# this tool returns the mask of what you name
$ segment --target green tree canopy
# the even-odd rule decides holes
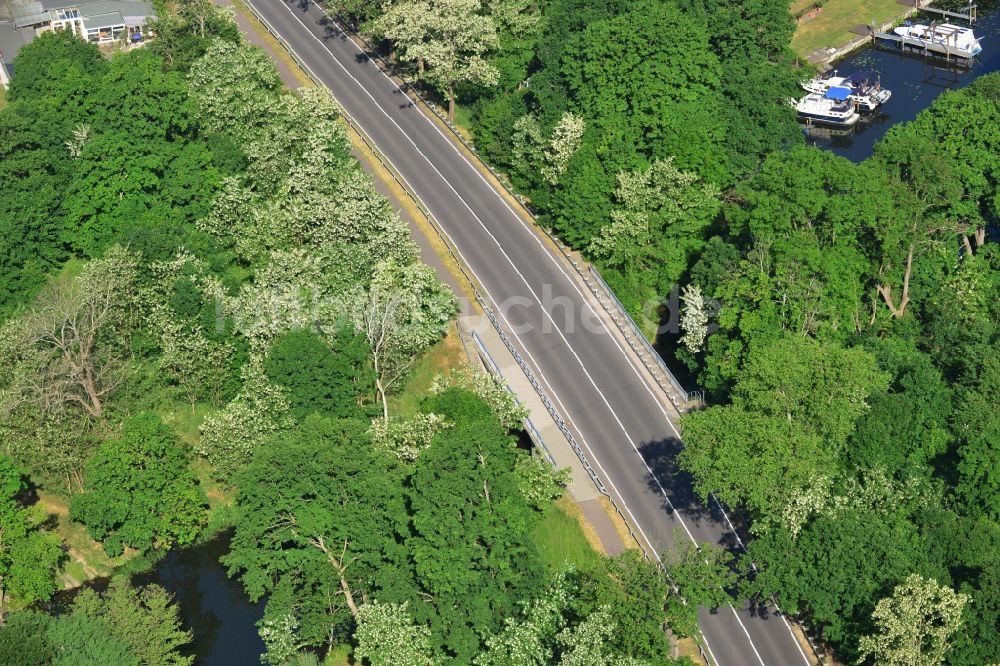
[[[146,666],[189,666],[195,661],[193,657],[181,654],[180,650],[194,639],[192,632],[182,629],[178,609],[167,592],[159,586],[152,584],[139,588],[133,587],[125,577],[115,577],[108,588],[102,594],[92,589],[83,590],[74,600],[73,607],[74,612],[98,619],[107,627],[112,636],[119,640]]]
[[[358,414],[358,398],[368,393],[373,383],[371,373],[366,364],[369,354],[365,340],[351,326],[345,326],[334,334],[332,347],[316,332],[305,329],[294,330],[280,336],[273,342],[265,363],[268,379],[286,389],[292,413],[300,420],[314,412],[326,416],[342,418]]]
[[[72,499],[70,515],[73,519],[83,523],[94,538],[104,541],[105,550],[111,554],[119,554],[125,546],[145,551],[151,548],[168,548],[175,544],[184,545],[193,542],[206,520],[207,502],[197,480],[188,467],[189,455],[179,444],[173,431],[153,413],[140,413],[124,422],[120,435],[101,444],[87,464],[84,492]]]
[[[409,504],[412,514],[412,533],[405,543],[412,556],[417,582],[432,600],[412,607],[417,621],[429,619],[433,637],[440,647],[459,659],[469,660],[477,652],[484,632],[496,631],[502,618],[513,615],[517,603],[527,598],[543,573],[528,532],[538,516],[521,493],[514,467],[521,453],[484,401],[464,389],[452,388],[426,399],[423,410],[440,414],[456,425],[439,432],[428,449],[422,452],[416,462],[409,492]]]
[[[331,639],[346,639],[360,605],[383,589],[397,595],[406,593],[397,587],[406,562],[399,535],[406,530],[406,512],[399,473],[391,458],[378,454],[369,442],[365,422],[328,420],[313,414],[291,433],[271,439],[258,452],[251,463],[236,475],[238,516],[229,554],[222,560],[232,574],[239,576],[250,598],[255,601],[271,591],[266,616],[276,618],[291,614],[299,621],[298,639],[307,646],[328,646]]]

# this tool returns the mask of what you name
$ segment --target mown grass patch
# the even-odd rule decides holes
[[[465,140],[471,143],[474,137],[472,130],[474,123],[470,107],[459,104],[456,104],[455,117],[454,124]]]
[[[160,407],[157,411],[164,422],[173,428],[182,442],[188,447],[192,447],[200,441],[200,433],[199,429],[206,416],[217,409],[213,406],[202,403],[195,403],[193,410],[189,403],[175,403]]]
[[[351,660],[352,648],[350,645],[342,644],[333,647],[326,655],[322,663],[323,666],[350,666],[355,663]]]
[[[466,365],[466,355],[458,335],[456,324],[453,323],[444,338],[427,350],[413,365],[403,389],[389,397],[389,408],[390,414],[402,416],[411,416],[418,413],[421,401],[430,393],[430,389],[435,377]]]
[[[908,9],[893,0],[827,0],[817,14],[800,21],[791,42],[791,48],[798,55],[806,57],[818,49],[830,47],[841,47],[859,36],[850,31],[858,25],[880,25],[895,17],[904,15]],[[802,3],[796,2],[790,6],[795,7]]]
[[[794,17],[809,8],[817,4],[817,0],[792,0],[790,7],[790,12]],[[822,3],[824,0],[820,0]]]
[[[575,516],[571,500],[564,496],[550,507],[543,519],[532,531],[531,537],[536,546],[547,569],[552,572],[559,571],[568,564],[578,569],[588,569],[594,567],[602,556],[592,548]]]

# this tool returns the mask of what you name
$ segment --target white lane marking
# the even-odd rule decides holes
[[[772,598],[772,602],[778,614],[792,638],[793,642],[806,664],[811,664],[799,641],[795,635],[790,624],[776,601]],[[741,549],[746,553],[748,552],[736,529],[733,525],[718,499],[714,495],[710,495],[722,512]],[[751,565],[754,571],[758,571],[756,564],[751,561]]]
[[[733,604],[730,602],[728,604],[746,636],[755,655],[762,666],[766,666],[761,656],[757,650],[748,630],[741,620]]]
[[[541,301],[525,277],[518,269],[501,244],[464,199],[424,153],[417,147],[415,143],[408,135],[384,109],[365,87],[346,69],[329,47],[312,32],[308,27],[286,4],[285,6],[292,15],[306,30],[331,56],[338,65],[373,102],[383,114],[411,144],[416,152],[426,161],[469,211],[483,229],[491,238],[533,296],[543,312],[553,325],[569,351],[571,352],[592,385],[613,416],[634,450],[642,461],[650,476],[656,482],[661,493],[694,545],[698,545],[692,534],[681,516],[674,508],[662,485],[643,457],[626,429],[603,393],[596,384],[582,360],[572,347],[550,314],[544,307]],[[444,136],[434,123],[421,112],[424,117],[466,163],[484,182],[521,224],[543,249],[545,255],[552,261],[578,294],[581,298],[582,303],[593,313],[607,330],[607,325],[603,318],[593,309],[578,287],[561,266],[543,245],[541,239],[533,232],[527,226],[503,198],[468,161],[453,143]],[[654,402],[663,414],[667,422],[680,440],[680,435],[664,408],[651,389],[646,379],[637,369],[631,359],[618,342],[608,330],[609,336],[653,398]],[[634,523],[653,552],[658,561],[661,561],[659,555],[630,510],[621,495],[614,486],[599,460],[587,442],[583,434],[578,431],[585,444],[606,477],[607,482],[611,484],[622,503],[631,516]],[[528,354],[540,375],[551,390],[552,386],[542,372],[539,366],[517,334],[513,332],[513,327],[501,310],[500,314],[511,328],[512,332],[521,344],[522,349]],[[751,638],[749,633],[732,604],[729,604],[734,616],[746,635],[756,656],[762,665],[764,664]],[[380,68],[376,67],[396,89],[405,94]],[[553,390],[552,394],[560,404],[563,411],[568,414],[557,393]],[[475,276],[492,301],[492,297],[481,280]],[[337,25],[337,29],[345,38],[347,36]],[[457,249],[457,246],[449,234],[449,239]],[[322,12],[322,8],[313,1],[314,5]],[[735,537],[739,540],[739,536],[733,529]],[[720,510],[726,513],[719,503]],[[411,191],[415,191],[414,189],[407,184]],[[796,646],[802,651],[796,640]],[[707,648],[708,647],[707,638],[705,638]],[[443,232],[448,235],[446,231],[442,228]],[[732,525],[730,521],[730,529]]]
[[[707,649],[712,661],[717,666],[719,666],[719,663],[709,645],[707,639],[702,631],[702,636],[705,641],[705,646]]]
[[[631,357],[621,345],[615,336],[610,332],[610,328],[606,320],[606,313],[599,312],[592,307],[590,301],[582,292],[574,279],[569,276],[561,262],[551,253],[537,233],[528,226],[520,215],[511,207],[509,203],[468,159],[451,139],[446,136],[438,126],[424,113],[418,109],[419,114],[456,153],[488,188],[501,202],[529,235],[542,249],[544,254],[556,267],[580,298],[581,302],[597,319],[606,330],[609,337],[622,354],[625,359],[653,399],[654,403],[661,412],[671,429],[679,440],[683,439],[662,403],[651,386],[648,379],[639,369]],[[716,498],[717,505],[725,518],[727,523],[741,547],[746,553],[746,549],[738,533],[733,526],[726,511]],[[408,95],[376,63],[375,69],[402,95],[408,99]],[[651,475],[657,483],[669,505],[670,501],[658,479],[650,471]],[[350,41],[350,38],[335,21],[334,26],[341,36]],[[326,17],[325,10],[314,0],[309,1]],[[412,144],[416,147],[412,139],[394,122],[396,126]],[[353,76],[347,73],[367,94],[368,92]],[[463,201],[468,209],[469,206],[456,191],[456,196]],[[323,44],[327,51],[336,59],[331,50]],[[369,93],[368,95],[374,103],[379,104]],[[447,182],[445,178],[438,172],[439,176]],[[642,458],[641,452],[635,451]],[[499,246],[499,242],[494,238],[494,240]],[[426,156],[421,153],[426,161]],[[674,509],[671,503],[671,511]]]
[[[590,453],[594,461],[602,473],[604,482],[608,485],[618,498],[624,508],[629,515],[633,523],[639,531],[643,539],[646,543],[650,551],[657,560],[662,566],[662,560],[657,550],[642,528],[640,523],[636,518],[630,507],[629,507],[613,482],[610,475],[609,475],[592,449],[581,431],[577,430],[584,445]],[[532,363],[535,367],[540,376],[541,380],[548,386],[553,397],[559,404],[560,409],[565,413],[568,413],[557,392],[554,391],[551,384],[545,376],[539,365],[530,352],[527,347],[520,338],[515,331],[515,327],[511,323],[502,310],[498,312],[507,324],[512,333],[519,342],[521,347],[531,360]],[[370,94],[344,66],[340,62],[329,48],[310,31],[306,25],[292,12],[293,17],[306,28],[307,32],[312,36],[328,51],[333,59],[356,84],[375,102],[374,98]],[[414,147],[415,150],[430,163],[430,162],[416,146],[413,142],[391,117],[376,103],[376,105],[386,118],[396,126],[399,130],[410,142]],[[707,636],[706,637],[702,631],[702,639],[716,666],[721,666],[710,646]],[[487,294],[492,302],[494,298],[490,295],[488,290],[474,270],[470,265],[468,267]],[[696,542],[677,512],[675,510],[678,519],[681,523],[691,540],[697,545],[697,542]],[[457,246],[452,238],[443,227],[439,227],[443,233],[447,236],[452,245],[457,248]],[[415,192],[401,172],[396,171],[404,181],[409,189]],[[496,238],[492,236],[488,229],[483,226],[486,231],[497,244],[499,248],[500,245]],[[472,212],[468,205],[456,191],[456,195],[466,206]],[[508,261],[519,275],[521,274],[507,256]],[[451,187],[447,180],[438,171],[438,175]],[[619,425],[628,438],[628,433],[624,429],[619,420]],[[564,342],[572,353],[572,350],[569,346],[568,342],[563,338]],[[482,226],[481,219],[480,221],[473,211],[472,215],[477,219]],[[527,286],[527,283],[522,274],[521,278]],[[537,297],[529,286],[528,288],[537,299]],[[582,368],[583,366],[578,356],[577,359],[580,363]],[[650,474],[655,480],[655,478],[650,469]],[[660,489],[662,494],[664,492],[661,485]],[[600,391],[601,390],[594,388],[603,396]],[[741,623],[738,616],[737,614],[737,621]],[[610,409],[610,404],[609,409],[614,415],[614,411]],[[545,312],[544,308],[539,308],[544,312]],[[757,649],[753,648],[755,652],[755,654]],[[634,442],[632,447],[635,448]],[[559,330],[557,326],[555,330]],[[585,374],[587,370],[584,368]],[[590,383],[593,383],[592,378]],[[669,498],[666,499],[669,503]],[[551,321],[551,316],[549,316],[549,317]],[[617,415],[615,415],[615,416],[617,420]],[[503,252],[502,246],[501,251]],[[647,465],[647,470],[649,469]],[[291,12],[290,7],[289,10]],[[436,167],[435,170],[437,172]],[[606,399],[605,402],[607,404]]]

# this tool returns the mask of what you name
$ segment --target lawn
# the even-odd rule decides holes
[[[456,108],[454,124],[466,140],[471,143],[473,140],[473,133],[472,129],[474,125],[471,108],[461,104],[457,104]]]
[[[790,7],[790,13],[794,16],[803,11],[807,8],[819,2],[821,3],[825,0],[792,0]]]
[[[421,401],[429,394],[431,385],[437,375],[447,374],[449,370],[467,365],[466,356],[454,322],[445,337],[430,348],[416,360],[412,367],[402,390],[389,396],[389,414],[404,416],[412,416],[419,412]]]
[[[818,49],[829,47],[840,47],[858,36],[850,30],[859,25],[880,25],[898,16],[902,16],[908,9],[894,0],[827,0],[819,13],[800,22],[792,39],[791,48],[798,56],[806,57]],[[791,6],[793,13],[806,7],[813,2],[802,0],[795,0]]]
[[[590,546],[574,514],[579,512],[568,498],[563,497],[548,510],[543,520],[532,531],[532,539],[537,547],[548,570],[554,572],[562,569],[567,563],[579,569],[588,569],[596,565],[601,556]]]
[[[7,105],[6,94],[6,90],[0,85],[0,109],[3,109]]]

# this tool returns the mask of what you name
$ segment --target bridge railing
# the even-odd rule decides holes
[[[595,470],[564,419],[507,333],[496,316],[492,305],[483,294],[483,290],[448,235],[444,231],[435,217],[415,194],[409,184],[384,155],[366,133],[342,107],[341,115],[344,120],[427,220],[434,230],[435,234],[444,245],[470,287],[478,304],[519,366],[593,482],[600,492],[607,497],[627,528],[631,537],[649,559],[647,547],[635,532],[602,480]],[[247,2],[246,6],[254,16],[289,54],[317,86],[326,87],[294,50],[256,9]]]

